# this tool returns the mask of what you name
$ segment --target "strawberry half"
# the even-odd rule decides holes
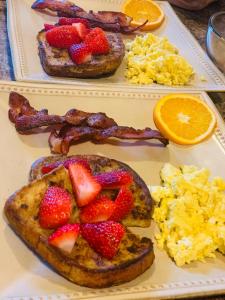
[[[95,179],[101,184],[102,188],[107,189],[115,189],[119,188],[124,185],[129,185],[133,182],[133,178],[131,174],[129,172],[121,170],[114,170],[114,171],[102,173],[95,176]]]
[[[57,229],[54,233],[49,236],[48,241],[49,244],[56,247],[69,253],[71,253],[76,241],[80,231],[80,225],[78,224],[67,224]]]
[[[84,166],[84,167],[90,171],[91,171],[90,165],[88,164],[87,160],[83,159],[75,158],[69,158],[63,162],[57,161],[53,163],[47,164],[44,165],[41,169],[42,174],[46,174],[50,172],[61,165],[68,169],[69,165],[70,164],[78,162]]]
[[[59,26],[49,30],[46,33],[46,39],[50,46],[58,48],[69,48],[71,45],[80,43],[81,41],[76,29],[72,26],[66,25],[62,26]]]
[[[60,17],[58,23],[60,25],[71,25],[75,23],[81,23],[85,25],[87,29],[88,28],[90,27],[89,21],[88,23],[88,20],[80,18],[74,18]]]
[[[125,233],[125,229],[124,228],[121,224],[111,221],[107,221],[105,222],[96,223],[88,224],[81,224],[81,232],[82,236],[86,239],[90,246],[91,247],[98,253],[104,257],[108,259],[112,259],[117,253],[119,248],[119,245]]]
[[[89,29],[82,23],[74,23],[71,25],[75,28],[76,28],[78,34],[82,41],[83,39],[84,41],[85,36],[89,33]]]
[[[134,201],[133,196],[131,192],[128,188],[124,186],[124,187],[121,188],[118,194],[114,203],[115,204],[115,208],[113,213],[110,218],[110,220],[113,220],[118,222],[120,221],[128,215],[131,211],[134,205]]]
[[[95,179],[92,175],[89,170],[87,170],[84,166],[79,163],[69,164],[69,172],[74,192],[75,192],[76,196],[77,205],[80,207],[84,206],[88,204],[96,198],[99,193],[101,189],[100,185]]]
[[[96,55],[107,54],[109,53],[110,49],[109,43],[104,31],[100,28],[96,27],[97,28],[92,29],[86,36],[84,41],[89,47],[92,52],[92,54]]]
[[[64,167],[68,169],[70,164],[78,163],[82,165],[85,168],[91,172],[91,169],[89,164],[87,160],[78,158],[70,158],[63,162]]]
[[[44,24],[44,28],[46,32],[47,31],[57,27],[56,25],[48,24]]]
[[[81,209],[80,215],[80,219],[82,223],[94,223],[99,222],[106,221],[110,218],[113,213],[115,206],[114,202],[106,196],[102,195],[97,199],[93,201],[88,205]]]
[[[47,164],[43,166],[42,166],[41,170],[42,174],[46,174],[50,172],[59,166],[63,164],[59,162],[54,162],[56,163]]]
[[[90,61],[92,57],[92,54],[89,48],[86,44],[82,43],[80,44],[76,44],[72,45],[69,49],[69,53],[72,60],[72,61],[78,65],[86,63]],[[74,29],[76,30],[75,27]]]
[[[71,195],[64,189],[60,187],[54,186],[50,187],[49,187],[45,193],[40,205],[39,212],[39,222],[41,227],[44,228],[49,229],[53,229],[63,225],[67,223],[69,220],[71,214],[72,208],[72,202]]]

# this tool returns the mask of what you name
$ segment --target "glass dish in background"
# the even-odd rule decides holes
[[[224,11],[213,14],[210,18],[206,37],[206,45],[207,53],[216,64],[221,71],[225,73],[225,11]]]

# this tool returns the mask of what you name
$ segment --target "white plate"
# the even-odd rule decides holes
[[[8,30],[16,80],[22,81],[41,82],[47,82],[89,86],[92,85],[105,88],[109,87],[122,88],[168,89],[168,87],[155,84],[151,85],[141,86],[129,84],[124,77],[125,60],[114,75],[106,78],[98,79],[73,79],[52,77],[47,75],[43,70],[39,60],[37,47],[36,35],[43,27],[43,23],[53,23],[58,19],[37,12],[31,9],[31,5],[35,0],[7,0],[8,14]],[[160,36],[167,36],[172,43],[179,49],[181,54],[187,59],[196,71],[195,77],[187,87],[176,87],[175,89],[187,88],[188,90],[192,89],[211,90],[225,90],[225,77],[214,65],[191,34],[180,21],[171,7],[166,1],[159,2],[166,16],[165,23],[157,30],[154,33]],[[110,10],[119,11],[124,0],[75,0],[76,4],[88,10]],[[205,77],[206,81],[201,81],[201,76]]]
[[[225,257],[219,254],[215,259],[207,259],[206,264],[198,262],[179,269],[167,255],[164,251],[160,251],[154,246],[156,258],[152,267],[142,275],[130,282],[119,286],[100,290],[95,290],[81,287],[69,282],[53,271],[33,254],[8,226],[1,212],[0,223],[1,248],[0,261],[1,270],[0,283],[1,299],[40,300],[65,299],[112,299],[157,299],[208,294],[216,294],[225,292]],[[92,112],[102,111],[113,117],[119,124],[133,126],[137,128],[148,126],[154,127],[152,119],[152,109],[157,101],[165,92],[114,92],[76,89],[70,86],[39,85],[20,83],[6,83],[0,83],[0,129],[2,142],[0,150],[1,177],[0,184],[0,209],[2,213],[5,200],[8,196],[27,182],[28,173],[31,163],[37,158],[50,154],[47,142],[48,134],[43,134],[26,136],[17,134],[15,129],[7,117],[9,92],[13,90],[25,95],[36,108],[48,108],[51,113],[62,114],[72,107]],[[186,148],[170,144],[167,148],[151,146],[147,143],[112,141],[103,145],[96,145],[88,142],[71,147],[70,154],[97,154],[117,159],[128,164],[141,175],[147,184],[159,184],[159,170],[165,162],[170,162],[176,165],[183,164],[193,164],[209,168],[213,176],[217,175],[225,178],[225,155],[224,128],[220,128],[214,136],[207,141],[197,146]],[[138,230],[142,235],[153,236],[154,224],[151,228]],[[193,93],[201,98],[214,108],[207,94]],[[223,124],[218,115],[219,124]]]

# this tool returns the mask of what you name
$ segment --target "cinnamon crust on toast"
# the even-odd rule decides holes
[[[97,78],[102,76],[109,75],[113,74],[120,65],[125,54],[125,47],[121,35],[117,33],[106,32],[106,36],[109,42],[110,48],[110,52],[106,55],[97,55],[93,56],[91,61],[80,65],[76,65],[71,59],[67,49],[63,49],[55,48],[49,45],[46,39],[45,30],[43,30],[38,33],[37,37],[38,43],[39,55],[42,66],[44,70],[48,75],[61,77],[82,78]]]
[[[95,252],[81,236],[79,236],[71,253],[69,254],[48,244],[48,237],[54,231],[41,228],[38,219],[39,206],[45,192],[49,186],[56,185],[64,188],[73,195],[68,171],[62,165],[47,175],[33,181],[13,194],[6,202],[4,209],[5,214],[12,228],[39,257],[45,261],[55,270],[60,274],[69,280],[79,285],[95,288],[102,288],[127,282],[135,278],[149,268],[153,262],[154,258],[153,246],[151,240],[145,237],[141,238],[127,230],[120,244],[118,254],[111,260],[106,259]],[[71,217],[69,223],[77,222],[79,218],[79,213],[73,196],[73,207]],[[41,161],[35,163],[31,171],[31,178],[37,176]],[[96,156],[88,156],[91,166],[96,161],[103,159]],[[104,168],[108,167],[109,161],[104,158]]]
[[[41,178],[43,176],[41,170],[44,165],[60,161],[62,162],[69,158],[75,158],[84,159],[88,161],[92,170],[92,174],[96,175],[100,173],[111,171],[119,169],[121,170],[128,171],[133,177],[134,181],[130,188],[134,198],[134,207],[130,214],[122,221],[122,224],[126,226],[137,227],[149,227],[150,225],[153,208],[153,201],[151,197],[150,193],[145,183],[135,171],[131,169],[128,165],[122,162],[116,160],[101,156],[95,155],[81,155],[71,156],[59,155],[57,156],[50,156],[41,158],[34,162],[31,168],[29,176],[29,181]],[[116,198],[117,190],[106,190],[102,192],[106,194],[111,198]]]

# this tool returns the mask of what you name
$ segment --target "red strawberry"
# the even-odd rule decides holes
[[[86,205],[95,199],[99,193],[101,189],[101,188],[100,184],[96,182],[94,178],[89,171],[84,166],[79,163],[69,164],[69,172],[73,187],[74,192],[76,193],[76,198],[77,204],[80,208],[81,207]]]
[[[113,220],[118,222],[120,221],[129,214],[132,209],[134,205],[134,203],[133,196],[131,192],[128,188],[124,186],[124,187],[121,188],[118,194],[114,203],[115,203],[115,209],[111,217],[110,216],[110,220]]]
[[[42,227],[48,229],[53,229],[63,225],[66,224],[69,220],[71,214],[72,208],[72,202],[71,195],[64,189],[60,187],[54,186],[50,187],[48,187],[47,191],[45,193],[40,205],[39,212],[39,222],[41,226]]]
[[[64,167],[68,169],[70,164],[77,163],[81,164],[81,165],[91,172],[91,169],[89,164],[87,160],[78,158],[70,158],[63,162]]]
[[[74,23],[71,25],[75,28],[76,28],[77,31],[79,36],[81,39],[82,40],[84,40],[85,36],[89,33],[89,29],[82,23]]]
[[[58,26],[50,24],[44,24],[44,27],[45,31],[51,30],[52,29]]]
[[[85,159],[74,158],[70,158],[66,160],[63,163],[59,161],[56,161],[56,162],[44,165],[41,170],[42,172],[42,174],[46,174],[50,172],[61,165],[68,169],[69,165],[69,164],[73,163],[78,162],[81,164],[90,171],[91,171],[90,165],[88,163]]]
[[[82,223],[94,223],[98,222],[107,221],[111,216],[115,208],[115,203],[106,196],[102,195],[102,196],[92,202],[88,205],[81,209],[80,215],[80,219]]]
[[[93,29],[86,35],[85,40],[85,42],[90,48],[92,52],[92,54],[97,55],[104,54],[108,54],[110,50],[110,48],[109,43],[104,31],[100,28],[97,27]]]
[[[50,172],[61,165],[62,165],[62,163],[57,161],[57,162],[52,163],[44,165],[41,169],[42,173],[42,174],[46,174]]]
[[[80,18],[72,18],[60,17],[58,22],[60,26],[61,25],[71,25],[75,23],[81,23],[85,25],[87,29],[88,28],[90,27],[89,21],[88,23],[88,20]]]
[[[91,247],[97,252],[104,257],[108,259],[111,259],[117,254],[119,247],[120,242],[123,237],[125,233],[125,231],[124,227],[120,224],[113,221],[105,221],[107,222],[94,223],[90,224],[86,223],[87,224],[81,224],[81,232],[82,236],[86,239],[90,246]]]
[[[72,27],[74,26],[64,25],[66,26],[59,26],[47,31],[46,34],[46,38],[49,45],[58,48],[69,48],[71,45],[76,44],[81,42],[81,40],[77,32],[76,28]]]
[[[95,176],[95,179],[101,184],[102,188],[108,189],[114,189],[119,188],[124,185],[128,185],[132,183],[133,179],[132,175],[129,172],[121,170],[114,170],[114,171],[102,173]]]
[[[86,44],[82,43],[80,44],[75,44],[70,47],[69,52],[70,56],[74,63],[75,63],[78,65],[86,63],[90,61],[92,57],[91,52],[89,48]]]
[[[70,253],[72,250],[79,234],[80,230],[80,225],[78,224],[67,224],[57,229],[54,233],[49,236],[48,241],[49,244],[58,248],[65,251]]]

